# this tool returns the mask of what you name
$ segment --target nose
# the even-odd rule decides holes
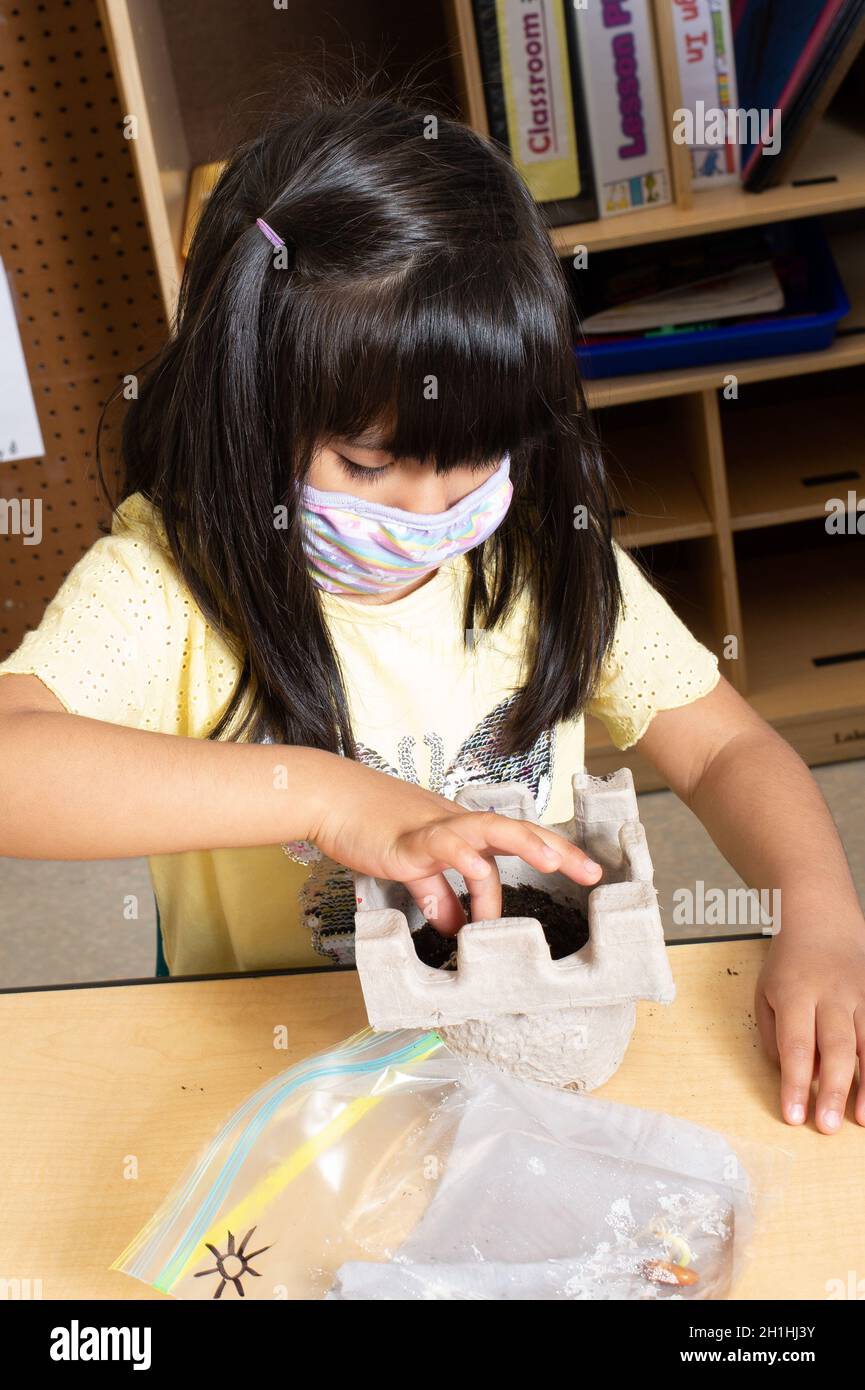
[[[418,464],[405,469],[405,485],[402,499],[395,504],[403,510],[421,514],[436,514],[446,511],[470,491],[475,484],[469,481],[467,485],[458,473],[439,475],[431,466]]]

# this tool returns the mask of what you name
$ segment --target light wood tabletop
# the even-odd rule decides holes
[[[0,1278],[41,1280],[43,1298],[162,1298],[140,1281],[109,1268],[223,1120],[251,1091],[292,1063],[339,1041],[366,1023],[357,975],[326,970],[320,973],[104,986],[0,994],[3,1123],[0,1130]],[[865,1279],[865,1131],[848,1116],[839,1134],[823,1137],[812,1125],[794,1130],[779,1119],[777,1072],[764,1055],[754,1026],[753,989],[768,941],[748,939],[670,946],[678,994],[673,1006],[641,1005],[634,1040],[619,1073],[596,1096],[664,1111],[789,1154],[785,1191],[770,1204],[734,1296],[751,1299],[826,1299],[828,1291]],[[274,1048],[274,1030],[287,1029],[288,1049]]]

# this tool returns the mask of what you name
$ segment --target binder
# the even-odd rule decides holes
[[[595,187],[600,217],[608,217],[671,202],[669,158],[665,133],[664,106],[658,72],[649,0],[588,0],[568,0],[576,23],[583,90],[587,109]]]
[[[673,23],[683,108],[691,113],[726,112],[738,106],[736,73],[729,0],[673,0]],[[723,144],[698,141],[690,146],[693,189],[698,190],[739,181],[740,146],[731,140]]]
[[[579,72],[576,28],[570,21],[570,0],[477,0],[472,1],[491,136],[504,146],[551,226],[597,217],[588,147],[586,119],[579,83],[573,76]]]

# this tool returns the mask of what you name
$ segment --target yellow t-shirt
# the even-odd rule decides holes
[[[482,634],[466,653],[463,629],[463,585],[468,569],[462,557],[445,565],[422,587],[390,604],[369,606],[323,592],[322,603],[342,664],[358,756],[370,765],[451,797],[468,781],[520,781],[531,788],[542,823],[563,823],[573,814],[571,776],[584,762],[583,719],[560,723],[521,758],[504,759],[490,752],[490,739],[518,690],[527,604],[520,604],[504,629]],[[237,662],[217,632],[208,624],[173,565],[159,514],[140,493],[118,507],[110,535],[102,538],[79,560],[48,607],[40,624],[0,666],[0,673],[36,674],[70,712],[138,729],[204,738],[224,712],[239,674]],[[320,965],[353,959],[354,880],[345,868],[325,858],[305,867],[276,846],[155,856],[149,860],[171,974],[197,974]],[[634,745],[659,709],[679,707],[709,692],[719,680],[718,659],[693,636],[623,548],[616,547],[625,608],[589,711],[603,721],[618,749]]]

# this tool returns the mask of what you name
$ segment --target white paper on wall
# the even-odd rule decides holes
[[[28,373],[7,275],[0,259],[0,465],[19,459],[41,457],[44,453],[44,445]]]

